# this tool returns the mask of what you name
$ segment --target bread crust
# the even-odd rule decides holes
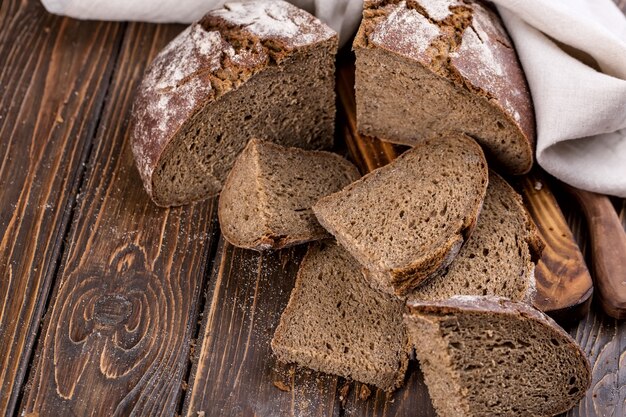
[[[148,67],[136,92],[131,113],[131,142],[135,161],[146,191],[157,205],[165,207],[185,202],[160,201],[155,194],[153,176],[161,161],[168,153],[174,140],[200,110],[226,94],[239,88],[252,77],[270,66],[279,65],[298,53],[325,43],[336,49],[338,38],[336,33],[309,13],[283,1],[277,1],[275,6],[281,8],[294,27],[296,21],[299,32],[294,35],[285,27],[277,24],[273,31],[257,29],[259,19],[246,21],[246,11],[239,10],[228,4],[221,8],[209,12],[201,19],[188,27],[162,50]],[[218,186],[220,180],[212,178],[212,182]],[[265,3],[260,0],[255,3],[261,7]],[[240,44],[253,46],[238,48]],[[263,13],[259,8],[256,13]]]
[[[236,161],[224,184],[223,190],[218,203],[218,217],[220,225],[224,225],[228,220],[226,215],[222,197],[234,189],[233,182],[238,170],[243,169],[244,157],[257,146],[262,146],[272,149],[274,153],[287,152],[308,157],[324,158],[332,161],[343,168],[346,174],[353,182],[361,177],[358,169],[349,161],[337,154],[325,151],[310,151],[297,148],[286,148],[271,142],[260,140],[254,137],[247,145]],[[242,239],[234,233],[230,233],[229,228],[221,226],[221,233],[227,241],[237,247],[261,251],[283,249],[308,242],[315,241],[331,237],[330,233],[321,230],[317,233],[309,231],[296,234],[281,234],[267,227],[265,232],[252,241]]]
[[[475,228],[477,221],[487,189],[489,176],[485,161],[485,167],[481,175],[484,185],[478,195],[479,204],[466,216],[457,231],[445,242],[429,253],[424,255],[404,266],[396,268],[382,268],[378,265],[370,264],[359,258],[351,247],[351,243],[346,240],[335,226],[325,218],[324,213],[337,197],[333,194],[321,199],[313,206],[313,210],[321,224],[334,235],[341,244],[354,254],[365,268],[364,275],[371,277],[376,276],[381,278],[372,280],[381,282],[380,284],[373,282],[382,291],[389,292],[392,288],[395,295],[401,298],[406,297],[411,291],[430,278],[440,274],[454,259]],[[340,193],[346,192],[367,182],[370,177],[379,175],[386,170],[386,166],[367,174],[344,189]],[[453,134],[463,137],[468,146],[472,146],[478,155],[483,155],[482,150],[476,142],[465,135]],[[409,153],[404,153],[398,157],[396,161],[409,157]],[[425,146],[428,142],[423,142],[415,147]]]
[[[421,0],[365,0],[363,20],[352,46],[358,53],[359,49],[379,49],[399,57],[411,65],[419,65],[438,77],[444,82],[450,83],[458,90],[468,91],[478,97],[488,106],[494,109],[518,129],[520,145],[523,149],[523,167],[512,168],[519,163],[513,161],[505,167],[517,175],[527,173],[532,167],[536,133],[533,104],[527,82],[513,45],[495,10],[480,0],[469,0],[465,2],[448,0],[452,12],[442,20],[434,19],[422,5],[429,2]],[[414,27],[403,27],[405,22],[402,18],[394,26],[387,20],[393,11],[404,13],[402,7],[411,13],[418,13],[424,18]],[[423,35],[414,42],[397,41],[399,36],[411,39],[415,32],[431,33],[430,37]],[[386,30],[394,33],[387,36],[371,36],[384,25]],[[414,143],[391,137],[384,137],[387,141],[409,145]]]
[[[575,358],[577,363],[583,364],[583,369],[585,384],[585,389],[579,392],[577,401],[583,397],[591,384],[591,367],[585,354],[573,338],[551,318],[527,303],[512,301],[506,298],[494,296],[455,296],[446,300],[436,301],[427,301],[411,300],[407,302],[404,315],[407,326],[418,316],[431,314],[439,316],[453,315],[465,312],[478,312],[482,313],[507,316],[514,320],[532,320],[548,328],[567,340],[570,351]],[[566,411],[570,408],[564,408],[557,411],[555,415]]]

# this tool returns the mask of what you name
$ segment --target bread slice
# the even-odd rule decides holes
[[[362,23],[353,45],[356,56],[355,86],[358,130],[364,134],[397,143],[413,145],[435,133],[446,131],[464,132],[477,139],[485,149],[488,158],[513,175],[528,172],[532,166],[535,131],[534,113],[527,83],[513,46],[495,10],[484,2],[471,0],[365,0]]]
[[[279,249],[309,241],[331,237],[328,233],[317,221],[310,207],[320,198],[339,190],[360,177],[358,170],[354,165],[338,155],[329,152],[317,151],[308,151],[296,148],[287,148],[271,143],[253,139],[239,156],[226,181],[219,200],[218,216],[223,237],[235,246],[258,250]]]
[[[434,407],[440,417],[553,416],[572,408],[583,397],[591,382],[590,366],[583,352],[572,338],[551,319],[529,305],[497,297],[457,296],[444,301],[408,303],[405,321],[410,339],[414,345]]]
[[[329,148],[333,143],[335,110],[334,69],[338,40],[335,32],[312,15],[282,0],[254,0],[247,2],[232,2],[208,13],[198,22],[191,25],[162,50],[149,67],[137,91],[132,114],[132,146],[135,160],[146,189],[156,204],[163,206],[173,206],[203,199],[218,194],[236,158],[252,136],[286,145],[312,149]]]
[[[524,206],[521,198],[502,177],[491,170],[487,191],[481,212],[475,230],[458,255],[443,274],[433,278],[409,295],[409,300],[443,300],[455,295],[493,295],[505,297],[517,301],[532,302],[535,294],[534,269],[543,249],[543,243],[533,222]]]
[[[460,134],[451,134],[433,138],[406,152],[388,165],[374,171],[339,192],[323,198],[313,206],[313,211],[322,225],[363,265],[373,286],[391,294],[403,297],[428,278],[439,273],[451,263],[475,226],[486,191],[488,180],[488,169],[481,149],[471,138]]]
[[[370,384],[389,391],[402,385],[408,363],[408,341],[402,320],[403,302],[391,296],[371,288],[361,274],[360,267],[351,255],[333,241],[323,241],[311,247],[303,260],[288,304],[282,315],[271,344],[273,351],[282,362],[299,364],[313,369]]]

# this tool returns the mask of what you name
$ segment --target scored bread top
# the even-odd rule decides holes
[[[183,124],[208,102],[213,101],[229,91],[236,89],[252,76],[274,62],[281,62],[297,49],[338,37],[335,32],[312,15],[284,1],[257,0],[245,3],[227,3],[220,9],[210,11],[198,22],[192,24],[166,46],[156,57],[147,70],[137,91],[132,113],[132,150],[147,192],[152,195],[152,175],[162,154],[170,141]]]
[[[387,165],[368,174],[339,192],[323,198],[312,207],[320,223],[366,268],[373,285],[384,291],[404,296],[423,281],[438,273],[452,261],[475,226],[487,188],[488,170],[481,148],[469,137],[459,134],[447,134],[424,141]]]
[[[532,302],[535,292],[534,267],[539,258],[543,248],[543,242],[520,197],[506,181],[496,173],[491,171],[486,195],[476,227],[468,241],[444,273],[433,278],[410,294],[408,299],[425,300],[444,299],[454,295],[494,295],[503,296],[514,300]]]
[[[320,198],[339,190],[360,177],[357,168],[347,160],[336,154],[323,151],[309,151],[292,147],[284,147],[273,143],[252,139],[239,156],[228,176],[220,196],[218,212],[221,230],[225,238],[235,246],[258,250],[279,249],[306,242],[331,237],[328,233],[317,221],[310,207]]]

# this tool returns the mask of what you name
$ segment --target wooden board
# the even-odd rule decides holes
[[[84,167],[116,60],[123,33],[123,25],[108,23],[87,23],[56,17],[46,13],[39,1],[0,1],[0,415],[11,415],[14,411],[30,360],[33,346],[54,278]]]
[[[535,272],[537,287],[537,294],[535,298],[535,306],[550,315],[561,323],[573,323],[587,315],[591,303],[593,291],[593,284],[592,279],[583,256],[576,241],[551,190],[551,185],[546,176],[536,167],[530,174],[523,177],[519,181],[525,204],[534,220],[546,244],[542,257],[537,265]]]
[[[146,65],[167,42],[180,31],[182,27],[129,24],[111,86],[111,97],[104,110],[67,245],[65,255],[41,339],[23,411],[25,416],[92,415],[104,416],[155,415],[171,416],[176,413],[187,368],[191,340],[196,330],[196,319],[215,234],[215,199],[182,208],[162,209],[155,206],[144,191],[133,161],[129,141],[128,117],[136,86]]]

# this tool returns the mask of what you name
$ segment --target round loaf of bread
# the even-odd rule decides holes
[[[486,156],[506,172],[513,174],[524,174],[532,167],[535,130],[534,112],[527,83],[511,41],[502,25],[499,17],[491,7],[481,1],[439,0],[365,0],[363,20],[353,45],[357,57],[355,83],[358,128],[361,133],[392,142],[413,146],[423,139],[438,133],[449,131],[465,133],[477,140],[485,150]]]
[[[334,63],[337,47],[337,34],[310,14],[284,1],[257,0],[252,2],[224,4],[223,8],[212,11],[186,29],[160,52],[148,69],[138,89],[132,112],[132,147],[136,163],[147,191],[158,206],[173,206],[203,199],[218,194],[237,156],[252,137],[309,149],[325,148],[332,145],[335,113],[334,78]]]

